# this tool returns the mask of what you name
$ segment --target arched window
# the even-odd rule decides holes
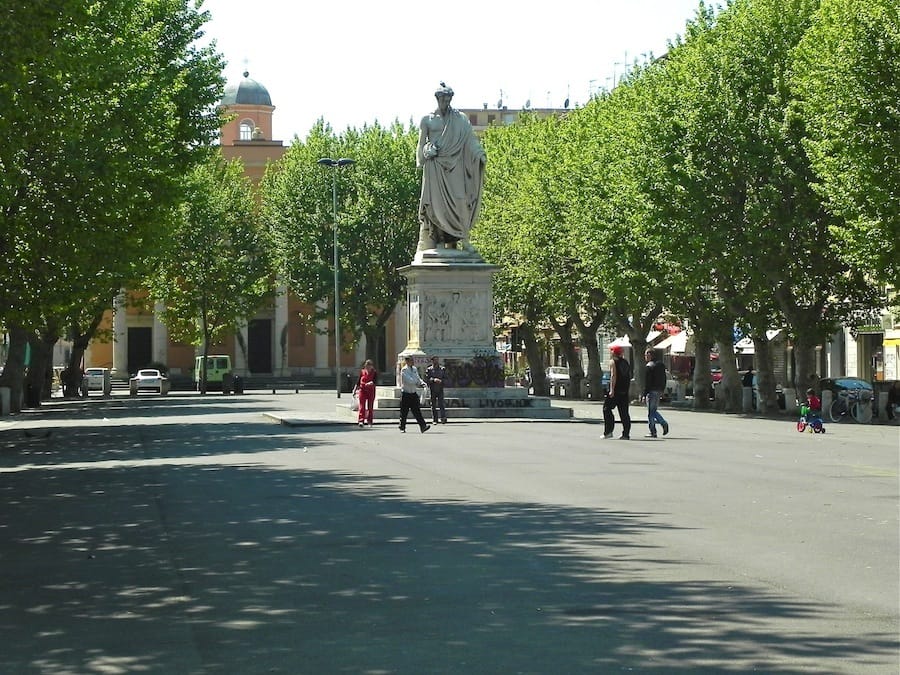
[[[244,141],[248,141],[252,140],[252,133],[254,128],[254,124],[252,120],[246,119],[241,121],[239,129],[239,140]]]

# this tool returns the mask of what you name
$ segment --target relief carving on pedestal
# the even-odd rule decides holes
[[[425,313],[422,323],[422,342],[463,345],[477,343],[492,343],[492,331],[489,321],[490,311],[485,311],[484,304],[490,302],[489,293],[465,293],[454,291],[422,295],[422,303]],[[489,318],[485,323],[485,316]]]

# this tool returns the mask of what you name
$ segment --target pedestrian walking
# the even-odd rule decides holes
[[[649,432],[646,437],[657,438],[656,424],[659,423],[662,427],[664,437],[669,433],[669,425],[659,412],[658,408],[661,396],[666,386],[666,370],[665,365],[658,357],[656,350],[649,348],[645,351],[645,385],[642,400],[645,400],[647,405]]]
[[[370,428],[373,424],[374,410],[374,404],[376,395],[377,377],[377,372],[371,359],[367,359],[364,364],[359,376],[358,385],[358,398],[359,402],[358,421],[358,426],[363,427],[367,424]]]
[[[446,369],[440,365],[438,357],[434,356],[431,363],[426,370],[426,379],[430,392],[430,398],[432,415],[434,424],[440,423],[447,424],[447,419],[444,392],[444,382],[446,378]]]
[[[630,440],[631,419],[629,413],[629,393],[631,377],[631,365],[624,359],[622,346],[615,345],[610,347],[611,358],[608,365],[610,376],[610,389],[605,398],[603,407],[604,429],[604,439],[609,439],[613,437],[615,421],[613,410],[617,408],[622,426],[621,440]]]
[[[419,395],[417,390],[427,385],[421,378],[414,364],[413,356],[405,356],[405,365],[400,371],[401,380],[400,431],[405,433],[406,422],[408,414],[411,410],[423,434],[431,427],[425,421],[421,413]]]

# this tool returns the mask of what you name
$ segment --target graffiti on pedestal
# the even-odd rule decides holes
[[[504,387],[505,381],[502,361],[498,354],[477,354],[469,361],[448,360],[446,364],[447,378],[444,385],[448,388],[489,387]]]

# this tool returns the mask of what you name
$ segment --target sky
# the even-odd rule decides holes
[[[568,97],[571,108],[586,103],[594,92],[612,87],[629,64],[666,53],[668,42],[684,32],[686,22],[697,12],[698,0],[550,0],[539,3],[522,3],[505,0],[459,0],[432,5],[406,0],[337,0],[303,3],[286,0],[204,0],[202,9],[211,12],[204,39],[212,39],[228,63],[224,73],[227,84],[238,84],[245,70],[269,91],[275,110],[273,118],[273,138],[289,143],[297,134],[302,140],[321,117],[338,133],[378,121],[385,126],[395,121],[416,123],[435,108],[434,92],[442,80],[455,90],[454,108],[496,107],[499,101],[513,110],[527,106],[561,108]]]

